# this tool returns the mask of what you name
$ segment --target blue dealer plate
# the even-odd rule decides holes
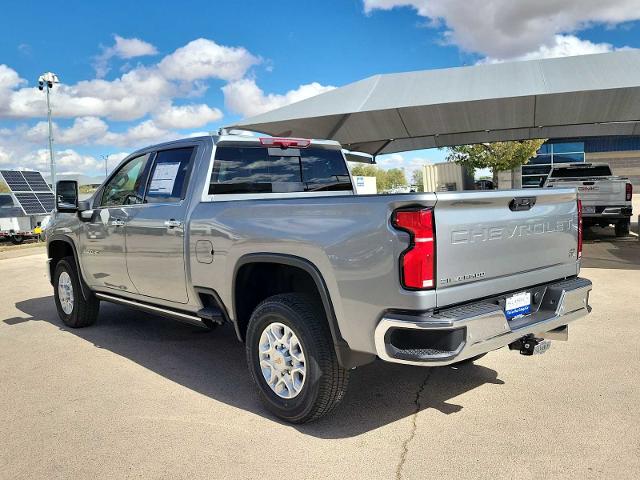
[[[531,292],[521,292],[506,298],[505,305],[505,314],[508,320],[531,313]]]

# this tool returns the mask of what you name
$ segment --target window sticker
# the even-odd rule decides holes
[[[160,163],[156,165],[149,189],[150,195],[165,194],[171,195],[173,191],[174,186],[180,165],[179,161],[174,163]]]

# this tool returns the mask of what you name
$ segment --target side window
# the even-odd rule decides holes
[[[105,207],[127,205],[138,204],[143,202],[146,176],[145,173],[150,154],[149,153],[132,159],[125,164],[120,169],[111,179],[105,187],[102,195],[101,206]]]
[[[145,203],[159,203],[178,202],[185,197],[188,180],[195,151],[195,147],[186,147],[159,151],[156,156],[150,176],[149,184],[145,199]]]

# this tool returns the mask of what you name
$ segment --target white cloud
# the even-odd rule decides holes
[[[70,128],[61,128],[55,123],[53,123],[53,130],[54,142],[62,144],[81,145],[97,141],[106,135],[108,131],[108,125],[102,120],[96,117],[79,117],[74,122]],[[48,125],[46,121],[41,121],[29,129],[24,134],[24,139],[30,142],[42,144],[47,141],[48,135]],[[22,129],[18,128],[18,132]]]
[[[260,59],[256,57],[242,47],[230,47],[222,46],[208,39],[199,38],[178,49],[163,59],[158,66],[161,73],[168,79],[187,81],[215,78],[230,81],[242,78],[249,68],[259,63]]]
[[[105,135],[108,130],[108,125],[102,120],[96,117],[80,117],[75,119],[73,125],[69,128],[60,132],[57,141],[63,144],[71,144],[76,145],[88,143]]]
[[[197,137],[206,136],[210,135],[210,132],[204,131],[193,131],[187,134],[188,139],[189,138],[193,138]]]
[[[0,119],[3,113],[1,112],[8,110],[10,102],[14,89],[21,86],[27,82],[20,77],[16,71],[4,64],[0,64]]]
[[[178,106],[170,105],[162,109],[155,113],[153,119],[157,126],[164,128],[178,129],[199,128],[208,123],[216,121],[221,119],[223,115],[219,109],[210,107],[204,104],[199,104],[195,105],[188,105]]]
[[[172,131],[158,127],[153,120],[146,120],[130,128],[123,132],[107,132],[101,139],[97,140],[98,144],[122,147],[137,147],[167,141],[178,139],[181,135]]]
[[[158,54],[156,47],[149,43],[137,38],[124,38],[118,35],[115,35],[115,44],[112,48],[115,56],[126,59],[143,56]]]
[[[560,34],[571,34],[597,24],[613,26],[626,22],[640,19],[640,11],[637,0],[543,0],[537,1],[491,0],[364,0],[365,12],[369,13],[377,9],[386,10],[398,7],[410,7],[415,9],[419,15],[429,20],[434,27],[444,24],[447,28],[444,39],[448,43],[455,44],[465,51],[483,54],[494,59],[507,59],[520,58],[528,54],[545,53],[540,49],[547,48],[552,54],[557,42],[556,36]]]
[[[14,148],[0,145],[0,164],[1,168],[24,170],[37,170],[48,176],[50,169],[49,148],[26,149]],[[59,174],[75,172],[85,174],[95,174],[104,175],[104,158],[83,154],[71,148],[54,149],[57,170]],[[118,152],[107,155],[108,172],[112,171],[122,159],[129,155],[129,152]]]
[[[51,96],[52,109],[55,117],[70,118],[81,116],[97,116],[117,120],[133,120],[142,117],[178,93],[178,88],[155,71],[141,67],[133,70],[112,81],[97,79],[79,82],[73,85],[60,84],[54,87]],[[6,103],[0,103],[0,117],[29,118],[45,116],[46,106],[44,94],[36,88],[20,88],[9,93]]]
[[[260,60],[241,47],[225,47],[205,39],[198,39],[168,55],[157,65],[139,66],[112,80],[98,78],[71,84],[62,83],[54,87],[51,98],[54,116],[68,118],[80,116],[104,117],[111,120],[128,121],[139,119],[156,111],[166,109],[166,105],[174,98],[188,98],[202,95],[208,86],[202,82],[208,79],[234,80],[242,77],[252,65]],[[24,82],[13,69],[0,64],[0,90],[0,117],[19,118],[41,118],[46,110],[45,97],[36,87],[23,87]],[[136,43],[133,48],[129,42],[117,50],[119,56],[139,54],[145,50]],[[200,115],[210,119],[214,117],[213,109],[207,112],[201,107],[194,107]],[[147,52],[153,46],[148,43]]]
[[[620,49],[615,49],[610,43],[594,43],[588,40],[583,40],[573,35],[556,35],[554,39],[554,44],[550,46],[542,45],[536,50],[514,58],[510,60],[530,60],[544,58],[552,58],[591,54],[604,53]],[[499,63],[504,61],[504,60],[487,57],[479,63]]]
[[[118,57],[124,59],[129,59],[144,56],[154,55],[158,53],[156,47],[147,42],[137,38],[124,38],[118,35],[114,35],[115,44],[111,47],[103,48],[103,53],[96,57],[94,67],[98,78],[104,77],[109,70],[108,65],[109,60],[114,57]]]
[[[128,156],[130,152],[118,152],[107,155],[107,168],[108,174],[115,169],[122,160]]]
[[[9,152],[3,148],[0,144],[0,166],[5,167],[10,165],[11,163],[11,156]]]
[[[91,171],[96,169],[100,166],[100,162],[94,157],[89,155],[83,155],[72,149],[59,150],[54,152],[57,170],[61,172],[65,170],[78,171]],[[13,163],[13,168],[38,170],[42,172],[49,172],[49,150],[45,148],[30,152],[26,155],[22,156],[18,164]]]
[[[126,155],[123,151],[192,135],[206,135],[205,129],[222,118],[222,111],[195,99],[203,95],[213,80],[227,82],[224,92],[225,100],[234,111],[249,115],[275,108],[318,94],[333,88],[315,83],[306,84],[282,94],[266,93],[247,77],[252,66],[263,61],[244,48],[224,46],[200,37],[154,63],[132,67],[127,64],[123,67],[128,70],[112,79],[96,78],[70,83],[60,83],[54,87],[51,96],[53,114],[54,146],[60,171],[104,172],[104,160],[84,153],[84,147],[93,154],[101,149],[121,152],[108,157],[109,168]],[[0,162],[5,167],[48,170],[46,96],[7,65],[0,65],[0,120],[12,121],[10,128],[0,128]],[[142,40],[115,36],[115,44],[104,49],[100,58],[105,58],[104,69],[113,58],[127,59],[156,54],[156,47]]]
[[[26,83],[26,80],[22,79],[15,70],[12,69],[5,64],[0,64],[0,89],[12,89]]]
[[[65,169],[71,168],[83,171],[92,170],[98,168],[100,164],[97,159],[90,155],[82,155],[72,149],[66,149],[56,152],[56,166],[61,169]],[[45,151],[48,157],[48,151]]]
[[[381,155],[376,160],[377,165],[384,170],[395,168],[400,168],[404,170],[408,182],[411,183],[412,177],[415,171],[421,170],[423,165],[433,163],[432,161],[420,157],[406,158],[402,155],[398,153],[387,155]]]
[[[258,87],[254,80],[250,79],[243,79],[229,83],[222,88],[224,94],[226,107],[232,111],[242,115],[248,117],[269,111],[325,92],[336,88],[332,86],[324,86],[316,82],[302,85],[295,90],[291,90],[283,94],[265,94],[263,90]]]

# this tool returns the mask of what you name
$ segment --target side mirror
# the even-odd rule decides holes
[[[73,213],[78,211],[78,185],[76,181],[65,180],[57,181],[56,188],[56,211],[63,213]]]

